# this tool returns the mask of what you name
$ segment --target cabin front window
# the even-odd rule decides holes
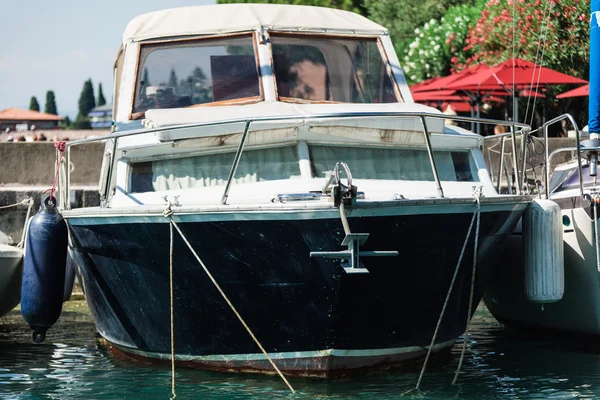
[[[385,103],[398,102],[395,92],[377,41],[373,39],[353,39],[306,36],[295,37],[271,34],[273,61],[279,99],[283,101],[325,101],[349,103]]]
[[[434,178],[427,149],[389,148],[337,146],[311,145],[309,147],[313,177],[325,177],[325,173],[332,170],[338,161],[344,161],[349,167],[354,178],[361,179],[422,181],[434,181]],[[434,155],[440,180],[444,181],[475,182],[479,181],[476,165],[469,151],[435,150]]]
[[[187,41],[179,43],[148,44],[141,47],[138,73],[137,77],[133,112],[144,112],[149,109],[187,107],[209,103],[251,98],[260,99],[259,80],[252,37],[248,35],[243,37],[235,37],[206,40]]]
[[[205,154],[185,157],[135,163],[131,164],[131,175],[130,192],[133,193],[198,188],[216,186],[224,186],[227,182],[236,152]],[[247,149],[243,152],[235,175],[231,184],[239,184],[278,180],[300,177],[299,159],[296,145],[292,146],[275,147],[260,149]]]

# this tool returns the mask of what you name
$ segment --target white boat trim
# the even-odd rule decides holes
[[[363,349],[359,350],[339,349],[329,349],[293,352],[275,352],[269,353],[270,358],[279,360],[286,359],[319,358],[328,357],[379,357],[423,352],[424,353],[428,350],[428,346],[409,346],[405,347],[380,349]],[[175,355],[175,359],[181,361],[229,362],[236,361],[266,361],[267,359],[263,353],[252,353],[250,354],[237,354],[215,355],[202,356],[188,355]],[[171,360],[171,355],[167,353],[146,352],[141,350],[110,343],[121,351],[132,353],[139,356],[164,360]],[[455,339],[436,344],[432,348],[433,351],[438,351],[451,346],[455,343]]]
[[[177,222],[203,222],[255,220],[299,220],[339,218],[339,211],[331,202],[320,201],[321,204],[265,204],[252,206],[173,207],[174,219]],[[436,214],[453,214],[474,212],[476,202],[472,199],[453,199],[439,198],[414,201],[408,200],[402,200],[387,202],[359,202],[357,206],[347,209],[347,216],[352,217],[367,217]],[[132,223],[168,223],[168,219],[163,216],[164,206],[141,206],[133,208],[84,208],[62,211],[63,217],[69,220],[70,224],[75,226]],[[498,197],[481,199],[482,212],[509,211],[524,209],[531,200],[531,196],[500,196]]]

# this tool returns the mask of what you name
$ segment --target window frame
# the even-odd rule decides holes
[[[379,36],[347,35],[335,35],[308,33],[297,33],[269,31],[269,42],[271,55],[270,59],[271,63],[272,76],[276,101],[300,104],[387,104],[385,103],[345,103],[337,101],[323,100],[308,100],[291,97],[284,97],[279,95],[277,88],[277,80],[275,72],[275,66],[272,47],[273,43],[272,41],[273,37],[301,38],[312,37],[310,38],[349,40],[360,40],[375,41],[380,54],[382,63],[385,65],[386,73],[391,83],[397,103],[405,103],[392,70],[384,47]],[[386,103],[390,105],[395,103]]]
[[[130,105],[129,120],[136,120],[144,118],[146,111],[134,112],[138,83],[142,75],[140,68],[145,60],[142,60],[142,52],[145,47],[166,44],[181,44],[193,42],[214,41],[221,39],[247,37],[251,38],[255,60],[256,70],[258,78],[259,96],[256,96],[212,102],[203,104],[196,104],[189,107],[204,107],[228,105],[239,105],[255,103],[265,100],[265,96],[258,52],[257,43],[257,31],[250,32],[245,32],[216,35],[210,35],[198,37],[161,40],[152,40],[141,42],[138,48],[136,58],[135,75],[131,100]]]

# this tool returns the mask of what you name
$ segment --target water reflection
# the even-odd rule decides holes
[[[261,398],[330,399],[571,399],[594,398],[600,396],[600,388],[597,383],[600,372],[600,345],[596,339],[587,340],[551,337],[537,333],[524,334],[503,328],[493,321],[487,312],[478,311],[468,338],[468,349],[458,385],[451,385],[460,350],[459,344],[430,365],[424,379],[421,392],[409,391],[416,385],[420,364],[385,373],[332,382],[298,379],[290,380],[299,393],[292,395],[276,377],[225,374],[182,369],[177,371],[177,398],[248,399]],[[168,367],[137,366],[113,358],[98,346],[95,338],[88,332],[85,337],[75,337],[72,344],[57,343],[40,345],[0,342],[0,397],[4,399],[28,399],[33,398],[70,399],[93,398],[98,399],[127,398],[168,399],[170,394],[170,371]]]

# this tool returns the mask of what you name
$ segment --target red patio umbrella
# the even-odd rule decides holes
[[[460,72],[456,73],[431,81],[427,85],[423,85],[418,87],[418,91],[448,90],[450,89],[449,86],[453,83],[457,81],[489,69],[487,65],[483,64],[479,64],[472,67],[466,69]]]
[[[451,100],[464,101],[465,99],[458,96],[454,90],[441,90],[439,91],[430,91],[418,92],[412,93],[413,100],[416,102],[422,101],[433,100]]]
[[[568,84],[587,83],[587,81],[544,67],[538,65],[534,63],[516,58],[512,58],[496,66],[456,81],[448,85],[447,89],[464,90],[474,90],[506,88],[512,88],[517,87],[524,88],[533,85],[545,85]]]
[[[513,58],[487,70],[454,82],[448,86],[448,89],[462,90],[466,91],[479,92],[487,90],[505,90],[512,94],[518,88],[531,88],[532,84],[544,86],[559,84],[564,84],[587,83],[586,81],[521,59]],[[513,120],[518,122],[518,91],[515,97],[513,108]]]
[[[568,91],[556,96],[557,98],[561,99],[565,98],[578,97],[585,97],[589,96],[589,89],[590,85],[588,84],[583,86],[582,86],[572,90]]]
[[[422,87],[426,86],[440,79],[443,79],[440,77],[436,77],[425,80],[425,81],[414,84],[409,87],[412,93],[420,91]]]

